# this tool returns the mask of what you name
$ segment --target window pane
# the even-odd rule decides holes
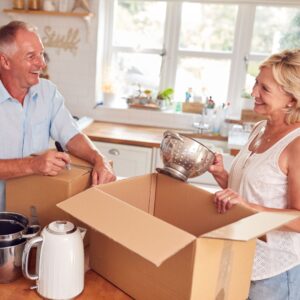
[[[180,48],[184,49],[208,51],[232,51],[233,47],[234,32],[237,13],[237,5],[202,4],[196,3],[184,3],[182,9],[182,19],[180,41]]]
[[[154,54],[132,53],[123,53],[119,52],[114,55],[113,62],[112,78],[114,78],[114,86],[118,85],[118,89],[120,93],[127,94],[131,94],[137,87],[139,85],[144,89],[150,89],[156,91],[159,85],[161,60],[160,56]]]
[[[137,48],[153,48],[162,49],[163,41],[164,27],[166,11],[166,3],[161,2],[141,1],[124,1],[120,0],[115,4],[114,23],[113,45],[116,46],[132,47]]]
[[[258,76],[259,70],[259,66],[261,62],[255,61],[249,61],[248,63],[248,67],[247,71],[246,78],[245,88],[241,96],[245,98],[252,97],[250,96],[255,82],[255,81],[257,74]]]
[[[270,54],[288,48],[293,48],[300,47],[300,9],[295,8],[260,6],[258,6],[256,10],[252,43],[251,50],[252,53]]]
[[[176,79],[175,92],[175,98],[179,101],[184,101],[185,92],[186,92],[188,88],[192,88],[195,98],[201,98],[204,102],[208,96],[212,96],[213,100],[218,104],[226,103],[227,101],[226,97],[227,95],[228,86],[230,70],[230,60],[224,60],[193,58],[182,58],[179,62]]]

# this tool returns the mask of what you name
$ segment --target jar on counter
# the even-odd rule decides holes
[[[56,7],[54,2],[51,0],[44,0],[43,6],[43,10],[46,11],[56,11]]]
[[[14,0],[13,3],[13,9],[24,10],[25,8],[25,1],[23,0]]]
[[[40,0],[29,0],[28,3],[28,9],[31,10],[40,10]]]

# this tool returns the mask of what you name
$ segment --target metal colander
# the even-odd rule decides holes
[[[187,178],[191,178],[199,176],[208,170],[209,166],[213,163],[215,158],[215,154],[203,144],[191,138],[186,137],[174,132],[170,131],[165,131],[163,139],[160,145],[160,153],[164,166],[163,168],[157,168],[158,172],[166,174],[186,182]]]

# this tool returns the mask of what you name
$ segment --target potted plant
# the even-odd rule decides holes
[[[160,91],[157,96],[157,100],[156,101],[160,108],[165,108],[170,105],[170,103],[172,99],[172,95],[174,94],[174,90],[171,88],[167,88],[167,89]]]

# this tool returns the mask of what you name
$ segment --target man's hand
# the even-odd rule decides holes
[[[32,170],[34,174],[39,174],[53,176],[57,175],[58,173],[66,167],[66,164],[70,163],[70,158],[68,154],[51,150],[39,155],[37,155],[32,157],[31,164]]]
[[[92,173],[92,184],[95,185],[111,182],[116,180],[116,177],[110,164],[101,157],[99,155],[99,157],[94,165]]]
[[[89,162],[93,165],[92,178],[92,184],[95,185],[106,183],[116,180],[116,177],[111,166],[106,159],[101,153],[95,146],[88,137],[81,133],[79,133],[69,140],[66,146],[69,152],[73,155],[85,160]]]

